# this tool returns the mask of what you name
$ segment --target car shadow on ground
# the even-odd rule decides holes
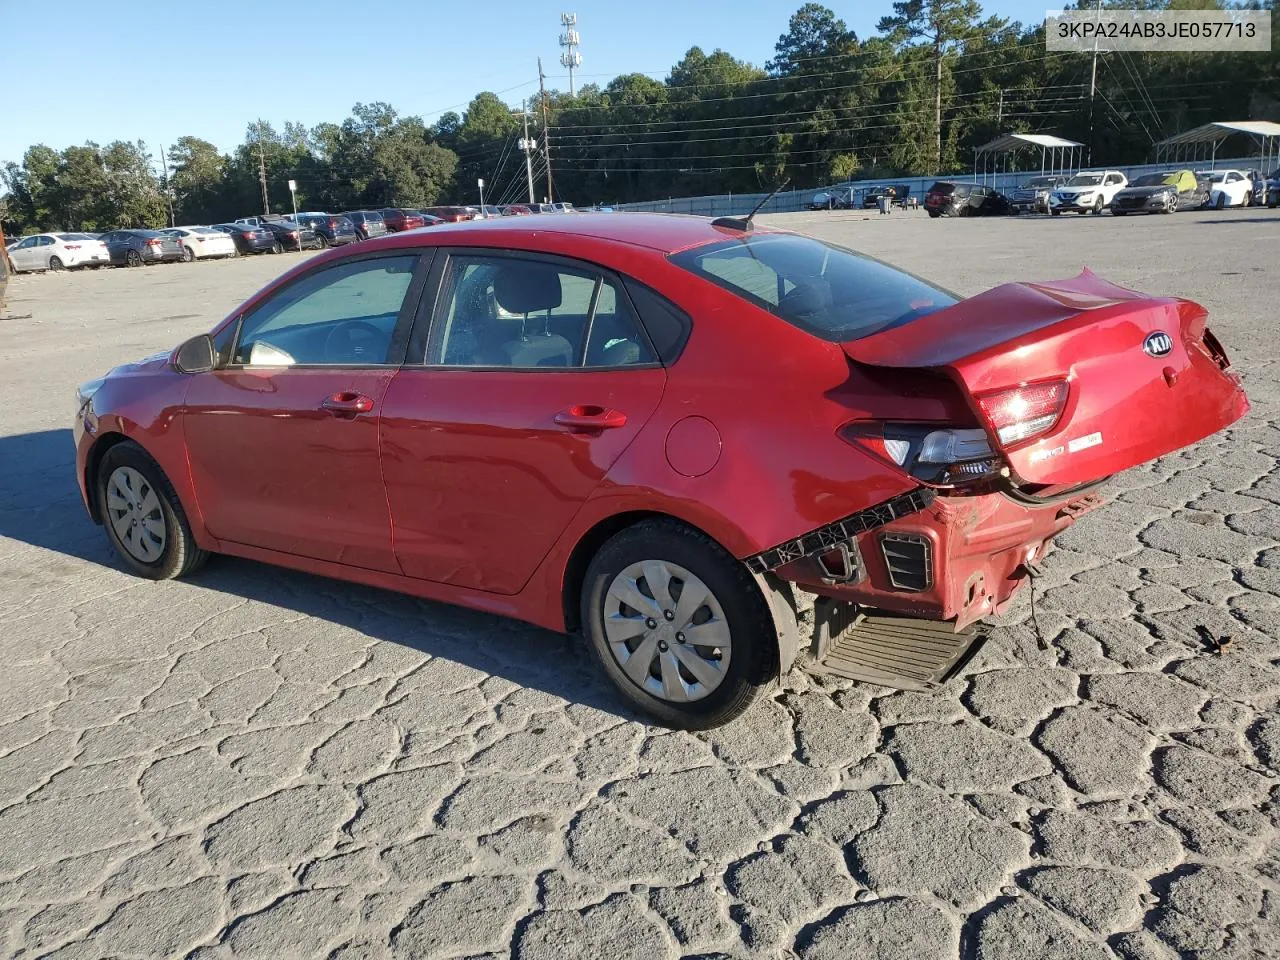
[[[198,573],[183,581],[193,587],[281,607],[363,633],[374,640],[397,644],[431,656],[444,658],[514,683],[630,720],[641,718],[628,709],[597,672],[584,641],[504,618],[382,590],[231,557],[214,556]],[[74,441],[68,428],[0,437],[0,536],[89,563],[121,568],[102,531],[87,516],[76,485]]]

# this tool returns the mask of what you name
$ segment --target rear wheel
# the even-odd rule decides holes
[[[1058,209],[1051,209],[1051,215],[1055,217],[1060,216],[1062,211]]]
[[[928,215],[932,218],[938,218],[942,215],[938,210],[928,209]]]
[[[96,488],[99,506],[109,542],[128,568],[140,576],[156,580],[176,578],[194,571],[207,559],[208,554],[196,545],[183,509],[172,486],[159,466],[139,445],[126,441],[110,448],[104,456],[98,470]]]
[[[64,265],[60,258],[56,255],[50,257],[48,264],[48,268],[50,271],[57,272],[64,270]]]
[[[280,254],[284,252],[284,247],[279,241],[275,241],[269,251],[273,254]]]
[[[317,245],[319,249],[327,249],[330,245],[326,236],[322,234],[318,234]]]
[[[184,246],[183,261],[188,263],[193,262],[195,258],[194,250],[189,246]]]
[[[774,677],[777,665],[777,639],[766,601],[745,567],[707,536],[672,520],[651,520],[626,529],[607,542],[593,558],[586,573],[581,600],[582,623],[595,659],[628,701],[666,725],[689,729],[704,729],[724,724],[747,709]]]
[[[126,257],[126,267],[138,267],[142,265],[142,259],[140,253],[136,250],[127,250]]]

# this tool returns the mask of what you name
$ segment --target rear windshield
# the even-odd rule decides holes
[[[926,192],[947,195],[952,194],[956,188],[956,184],[947,182],[935,182]]]
[[[824,340],[839,342],[859,339],[902,324],[958,302],[957,297],[912,275],[867,256],[806,237],[781,234],[745,236],[687,250],[670,256],[671,262],[723,288]]]

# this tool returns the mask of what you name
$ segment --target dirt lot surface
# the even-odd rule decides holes
[[[1200,299],[1247,383],[1255,411],[1227,435],[1114,480],[1111,504],[1063,535],[1038,592],[1038,623],[1051,649],[1038,649],[1026,597],[964,674],[938,693],[913,694],[792,674],[743,720],[697,737],[653,728],[627,714],[589,664],[582,643],[508,621],[236,560],[216,559],[190,582],[153,584],[123,574],[77,500],[70,426],[75,384],[204,330],[297,256],[18,278],[0,330],[0,955],[31,957],[402,957],[661,958],[682,956],[1054,960],[1275,957],[1280,954],[1280,331],[1280,215],[1267,210],[1156,217],[930,221],[923,215],[799,214],[772,219],[875,254],[969,295],[1006,280],[1069,277],[1086,264],[1123,285]],[[1225,654],[1209,653],[1210,637],[1232,637]]]

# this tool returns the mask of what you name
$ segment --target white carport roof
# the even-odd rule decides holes
[[[1025,147],[1032,146],[1048,149],[1060,149],[1081,147],[1081,143],[1050,135],[1021,133],[1008,133],[976,148],[976,152],[1011,152]]]
[[[1158,147],[1171,146],[1177,144],[1204,143],[1220,141],[1235,134],[1241,133],[1260,138],[1280,137],[1280,124],[1272,121],[1235,121],[1209,123],[1175,135],[1159,142]]]

